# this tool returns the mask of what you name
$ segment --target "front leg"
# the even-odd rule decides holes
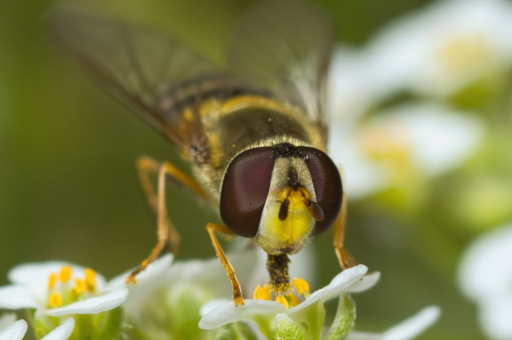
[[[244,305],[244,300],[242,296],[242,292],[241,287],[236,277],[235,272],[232,266],[226,256],[215,234],[217,232],[228,235],[235,235],[228,227],[221,225],[213,223],[209,223],[205,226],[209,234],[214,248],[217,256],[220,260],[229,278],[230,278],[233,289],[233,297],[235,306]]]
[[[344,246],[344,239],[346,222],[347,208],[347,203],[346,196],[347,195],[343,194],[341,210],[335,222],[334,227],[334,243],[335,251],[341,266],[344,270],[349,268],[354,267],[358,264],[348,250]]]
[[[182,185],[191,190],[198,195],[202,197],[206,196],[199,185],[192,178],[181,171],[169,162],[165,162],[161,164],[149,157],[143,156],[137,161],[138,172],[141,185],[149,206],[157,218],[157,228],[158,241],[147,259],[143,261],[141,265],[133,271],[127,279],[127,283],[132,284],[136,284],[136,276],[147,267],[147,265],[156,259],[168,241],[170,250],[173,254],[177,252],[180,240],[180,235],[169,220],[166,205],[166,196],[165,192],[166,186],[166,180],[169,176],[173,181]],[[150,179],[150,174],[158,174],[158,196],[156,195]]]

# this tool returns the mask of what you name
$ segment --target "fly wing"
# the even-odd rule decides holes
[[[50,24],[52,33],[59,43],[79,60],[109,92],[119,99],[186,153],[190,143],[192,133],[201,133],[200,119],[189,114],[185,118],[182,110],[171,109],[169,103],[173,102],[173,96],[180,92],[172,90],[188,82],[217,74],[219,70],[203,58],[172,38],[131,26],[125,23],[104,18],[73,9],[62,9],[52,14]]]
[[[268,89],[279,98],[299,106],[306,115],[324,131],[323,135],[327,138],[326,87],[326,77],[332,52],[334,37],[332,28],[329,21],[324,15],[305,3],[288,0],[271,0],[258,5],[241,21],[233,39],[228,55],[228,64],[233,72],[245,80],[252,82],[255,86]]]

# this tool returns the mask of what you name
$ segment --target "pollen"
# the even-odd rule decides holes
[[[277,302],[283,305],[288,309],[289,308],[289,304],[287,300],[284,296],[280,295],[276,298],[276,302]]]
[[[61,270],[59,276],[60,281],[64,283],[68,281],[70,279],[72,271],[72,268],[69,266],[63,266]]]
[[[309,295],[310,288],[309,285],[306,280],[299,278],[294,278],[293,281],[293,285],[297,291],[300,295]]]
[[[83,280],[79,278],[75,278],[75,291],[77,295],[79,295],[86,291],[87,291],[88,287],[86,282]]]
[[[293,307],[294,307],[301,303],[300,302],[299,298],[294,294],[289,294],[285,296],[289,304]]]
[[[96,275],[95,271],[89,268],[88,267],[85,271],[85,281],[87,288],[88,291],[93,292],[95,291],[95,279]]]
[[[57,279],[57,275],[55,273],[51,273],[48,282],[49,289],[52,290],[55,286]]]
[[[61,295],[57,292],[53,292],[50,296],[49,301],[49,305],[51,308],[55,308],[62,307],[63,304],[62,301]]]
[[[267,287],[262,287],[259,285],[258,285],[254,292],[253,297],[255,299],[267,300],[271,300],[271,292],[269,288]]]

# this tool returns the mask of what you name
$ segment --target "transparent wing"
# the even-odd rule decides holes
[[[240,23],[228,52],[228,63],[234,73],[259,87],[271,90],[276,96],[300,106],[312,121],[318,123],[327,133],[326,122],[326,76],[332,52],[334,37],[332,28],[328,19],[321,13],[303,2],[287,0],[272,0],[258,4]]]
[[[189,146],[191,133],[201,131],[200,120],[189,117],[183,119],[181,110],[173,110],[169,104],[173,99],[173,89],[195,79],[210,77],[219,73],[216,68],[200,56],[191,51],[172,38],[136,28],[124,23],[99,17],[73,9],[62,9],[52,14],[50,22],[51,31],[57,40],[91,71],[104,87],[175,144],[185,150]]]

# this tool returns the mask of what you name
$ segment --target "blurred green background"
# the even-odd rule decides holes
[[[44,15],[56,2],[46,0],[28,1],[2,1],[0,12],[0,284],[6,284],[8,269],[20,263],[61,259],[89,266],[109,277],[131,268],[146,256],[155,242],[155,224],[147,209],[136,177],[135,158],[146,153],[157,159],[173,161],[185,170],[187,166],[163,139],[90,82],[81,70],[52,44],[44,33]],[[467,231],[463,220],[450,213],[450,199],[468,188],[464,185],[484,166],[445,175],[431,184],[419,203],[406,204],[397,208],[393,201],[378,195],[349,205],[349,219],[346,243],[358,261],[383,274],[381,282],[371,291],[356,296],[359,331],[381,331],[430,304],[442,306],[442,319],[419,339],[483,339],[475,324],[475,308],[459,294],[454,280],[457,259],[465,245],[477,232],[509,218],[509,209]],[[88,0],[87,5],[135,22],[144,22],[186,39],[206,53],[216,55],[240,14],[250,3],[237,0],[101,0]],[[356,46],[361,45],[379,29],[398,16],[426,5],[427,0],[317,0],[318,5],[333,17],[338,40]],[[215,214],[204,210],[194,199],[173,188],[168,188],[169,213],[183,238],[179,259],[215,256],[203,225],[216,219]],[[313,244],[318,253],[319,277],[317,288],[327,284],[340,269],[333,251],[331,232],[316,238]],[[500,163],[495,168],[510,169],[509,165]],[[493,149],[497,160],[503,150]]]

